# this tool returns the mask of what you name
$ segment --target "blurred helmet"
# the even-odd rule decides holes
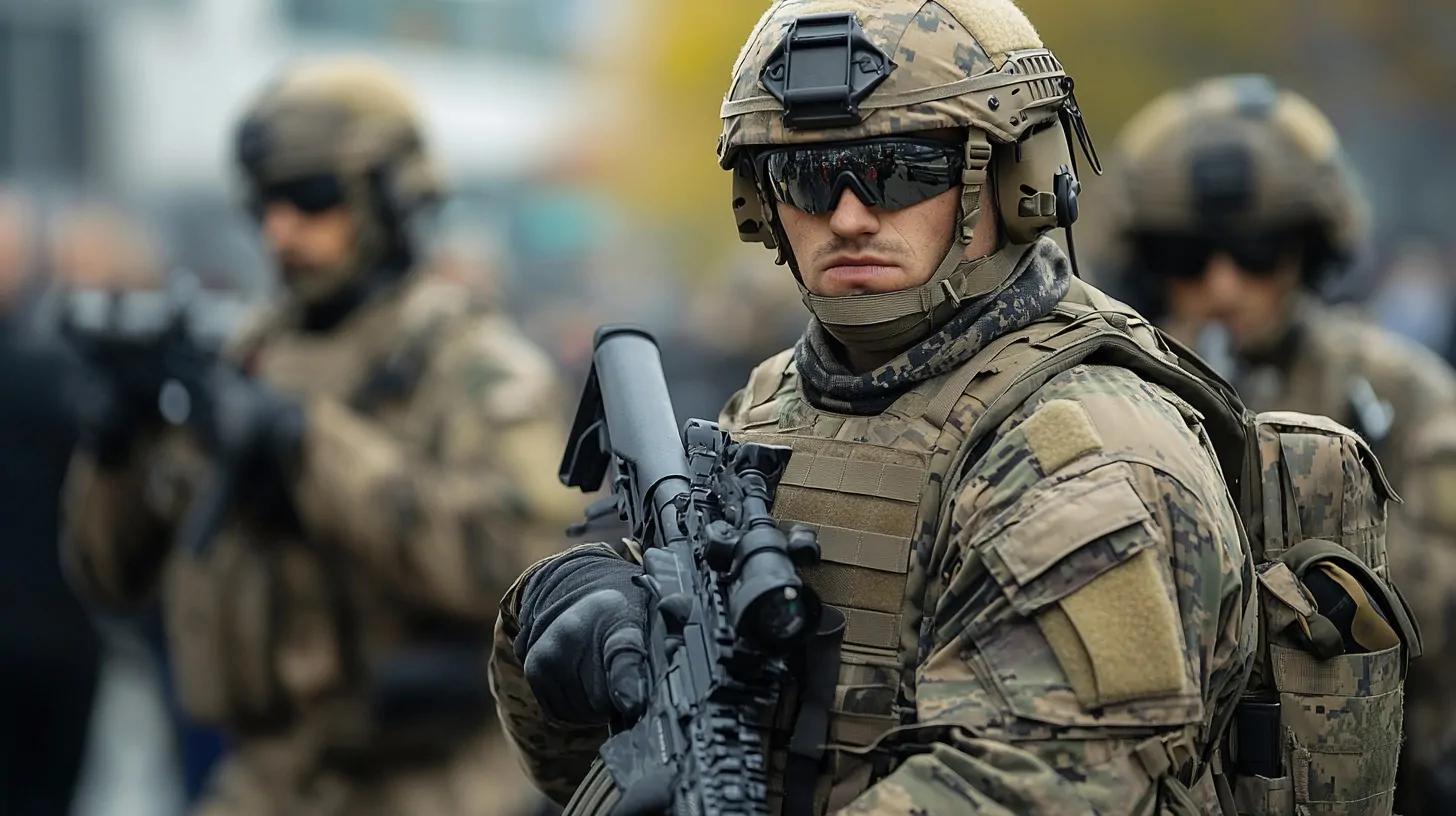
[[[762,17],[739,55],[721,112],[723,128],[717,148],[721,167],[734,171],[733,210],[741,239],[779,249],[779,260],[795,265],[777,221],[763,163],[776,147],[906,136],[950,128],[966,133],[961,165],[960,232],[929,282],[910,292],[821,299],[800,287],[807,307],[840,339],[856,325],[881,336],[886,347],[906,341],[912,322],[921,334],[947,321],[963,301],[981,297],[1004,285],[1013,270],[963,259],[979,221],[981,188],[991,183],[1005,240],[1024,245],[1051,228],[1070,225],[1076,218],[1078,185],[1069,141],[1073,131],[1090,148],[1068,77],[1020,9],[1009,0],[777,0]]]
[[[1368,208],[1331,122],[1306,98],[1275,86],[1266,76],[1239,75],[1213,78],[1161,96],[1133,117],[1118,138],[1119,171],[1116,222],[1125,253],[1139,266],[1138,241],[1197,236],[1230,243],[1251,236],[1283,236],[1302,242],[1307,283],[1318,284],[1320,275],[1349,261],[1363,242],[1368,224]]]
[[[409,88],[389,67],[367,58],[334,58],[295,66],[270,83],[250,105],[237,128],[235,148],[255,209],[267,189],[312,179],[337,179],[343,204],[355,219],[357,242],[354,260],[334,278],[344,278],[375,265],[391,252],[410,252],[408,222],[413,216],[438,203],[445,193],[440,175],[425,146],[419,114]],[[325,288],[341,287],[343,280],[324,281]]]

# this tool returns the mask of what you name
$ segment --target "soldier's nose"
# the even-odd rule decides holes
[[[830,214],[830,227],[837,235],[850,236],[877,233],[879,226],[879,217],[868,207],[849,189],[845,189],[841,195],[835,210]]]
[[[1220,307],[1236,303],[1241,299],[1243,290],[1242,284],[1243,278],[1242,271],[1230,256],[1225,253],[1217,253],[1207,262],[1202,280],[1205,295],[1213,307]]]
[[[263,210],[262,231],[267,241],[274,247],[289,243],[298,229],[303,216],[293,205],[283,202],[272,202]]]

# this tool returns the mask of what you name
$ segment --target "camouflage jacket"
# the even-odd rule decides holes
[[[808,578],[832,604],[852,607],[830,742],[844,742],[874,716],[911,716],[925,748],[848,802],[822,788],[853,786],[854,762],[827,760],[819,801],[844,814],[1143,812],[1164,794],[1169,770],[1194,784],[1195,808],[1217,811],[1201,760],[1211,743],[1210,724],[1235,696],[1252,649],[1241,593],[1248,574],[1234,510],[1194,413],[1181,399],[1119,367],[1081,364],[1051,379],[992,433],[986,448],[898,557],[869,556],[870,545],[896,539],[873,533],[836,541]],[[836,471],[840,479],[796,475],[792,497],[781,486],[775,513],[794,520],[818,510],[823,542],[832,523],[848,527],[906,512],[889,504],[915,492],[904,477],[849,496],[850,470],[904,475],[900,454],[923,455],[934,472],[986,406],[968,393],[956,399],[941,433],[929,433],[905,399],[872,416],[835,413],[811,405],[792,356],[784,353],[760,367],[724,412],[724,422],[745,438],[764,433],[793,441],[802,469]],[[528,771],[548,794],[564,802],[585,772],[604,732],[549,721],[535,702],[510,645],[517,628],[515,598],[521,580],[503,604],[491,668],[499,711]],[[959,347],[940,338],[887,364],[875,380],[910,379],[931,391],[970,365],[990,373],[999,341],[1015,331],[985,336],[949,374],[937,355]],[[1067,276],[1065,257],[1047,241],[1030,253],[1017,274]],[[862,660],[875,649],[855,646],[856,615],[865,644],[898,627],[899,660],[889,665]],[[783,734],[776,732],[768,749],[775,768]],[[889,702],[908,700],[908,712]]]
[[[1253,410],[1287,410],[1323,414],[1359,431],[1370,441],[1403,503],[1390,506],[1387,550],[1390,576],[1413,608],[1422,631],[1425,655],[1411,665],[1406,681],[1406,737],[1397,786],[1397,812],[1409,815],[1446,812],[1447,805],[1427,802],[1423,791],[1435,769],[1456,757],[1456,702],[1449,693],[1450,678],[1456,671],[1456,650],[1448,645],[1456,635],[1451,622],[1456,620],[1456,377],[1446,363],[1421,346],[1369,324],[1344,311],[1306,301],[1298,310],[1290,353],[1275,366],[1251,369],[1236,385]]]
[[[173,550],[175,528],[202,480],[206,461],[189,433],[172,429],[150,432],[134,446],[130,460],[106,470],[83,454],[75,456],[67,482],[64,554],[76,586],[98,601],[113,605],[135,605],[161,589],[181,693],[191,716],[248,733],[278,725],[278,710],[297,712],[283,722],[319,720],[334,711],[343,730],[366,729],[367,675],[371,667],[406,648],[463,637],[483,646],[502,593],[522,567],[550,552],[530,543],[546,539],[536,526],[568,519],[578,505],[554,479],[554,459],[564,442],[558,391],[551,365],[501,314],[473,309],[459,289],[415,273],[328,333],[305,333],[287,304],[266,308],[238,333],[229,353],[253,375],[305,402],[305,434],[298,469],[278,485],[286,511],[262,512],[252,492],[239,499],[206,554]],[[347,740],[370,742],[368,733],[349,733]]]

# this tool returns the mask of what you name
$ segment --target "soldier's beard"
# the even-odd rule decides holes
[[[329,265],[302,263],[295,260],[280,258],[279,267],[283,285],[294,298],[304,303],[316,303],[330,299],[345,287],[355,275],[354,263],[346,262]]]

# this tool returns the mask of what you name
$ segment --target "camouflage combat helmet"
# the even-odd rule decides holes
[[[1256,74],[1212,78],[1159,97],[1132,118],[1118,138],[1117,152],[1120,162],[1117,222],[1123,241],[1141,234],[1228,234],[1244,232],[1301,231],[1312,240],[1306,271],[1315,273],[1349,260],[1364,239],[1368,218],[1367,207],[1332,124],[1310,101]]]
[[[425,148],[419,113],[406,84],[385,65],[366,58],[337,58],[295,65],[269,84],[248,108],[237,129],[235,150],[251,195],[268,186],[314,176],[336,175],[344,191],[344,204],[354,219],[357,237],[354,258],[344,268],[317,277],[315,296],[326,297],[356,274],[381,261],[390,252],[410,251],[407,224],[412,216],[440,200],[444,193],[440,174]]]
[[[717,147],[721,167],[734,171],[733,208],[741,239],[779,249],[779,260],[797,268],[774,216],[775,211],[755,160],[763,147],[847,141],[953,128],[967,131],[958,235],[929,282],[903,292],[830,298],[812,295],[798,281],[806,306],[839,338],[891,349],[923,336],[950,318],[963,302],[985,296],[1003,285],[1013,271],[1008,265],[963,258],[979,221],[981,188],[991,183],[1005,240],[1024,245],[1053,227],[1069,227],[1077,215],[1078,184],[1069,141],[1074,132],[1096,168],[1096,161],[1072,92],[1072,82],[1020,9],[1009,0],[777,0],[761,18],[738,57],[721,111],[723,130]],[[846,65],[833,87],[803,87],[819,65]],[[811,54],[837,48],[822,60]],[[796,77],[795,64],[807,66]]]

